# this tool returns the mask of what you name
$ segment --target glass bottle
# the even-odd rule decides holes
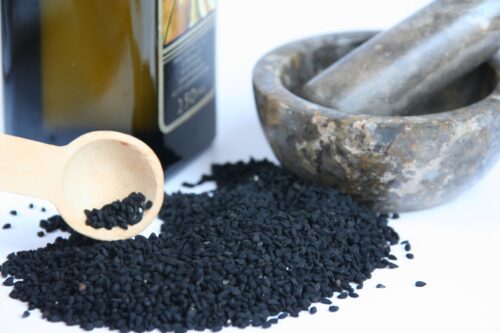
[[[148,143],[157,153],[165,168],[169,169],[196,154],[208,146],[215,136],[215,62],[214,56],[215,0],[1,0],[4,86],[4,112],[6,133],[56,144],[65,144],[83,133],[94,130],[116,130],[134,135]]]

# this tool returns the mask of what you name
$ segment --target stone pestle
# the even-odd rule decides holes
[[[307,99],[322,105],[353,114],[369,114],[389,116],[409,115],[416,106],[448,84],[492,57],[500,47],[500,0],[436,0],[394,27],[377,35],[307,82],[303,89],[303,94]]]

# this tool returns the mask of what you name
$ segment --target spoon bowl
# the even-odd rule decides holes
[[[163,200],[163,173],[160,163],[151,149],[145,143],[131,136],[115,132],[92,132],[76,139],[67,146],[70,156],[62,173],[62,190],[65,204],[58,207],[63,218],[67,221],[71,221],[71,227],[80,233],[99,240],[107,240],[124,239],[142,232],[158,214]],[[97,229],[85,224],[86,217],[84,213],[85,209],[99,208],[111,202],[125,198],[132,192],[140,192],[153,202],[153,206],[144,212],[143,218],[139,223],[129,226],[127,230],[117,227],[110,230],[103,228]]]

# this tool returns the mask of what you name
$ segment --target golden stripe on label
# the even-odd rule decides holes
[[[182,47],[187,41],[191,39],[193,35],[196,35],[205,31],[209,30],[214,25],[215,21],[215,12],[211,12],[198,23],[180,36],[169,45],[162,50],[162,52],[164,55],[179,47]]]

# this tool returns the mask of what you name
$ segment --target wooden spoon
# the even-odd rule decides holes
[[[46,199],[54,203],[63,218],[71,228],[84,235],[95,239],[108,241],[128,238],[138,234],[150,225],[159,212],[163,201],[164,193],[163,189],[164,181],[163,169],[155,153],[143,142],[131,136],[122,133],[107,131],[98,131],[83,135],[65,146],[56,146],[7,135],[0,135],[0,190]],[[132,192],[141,192],[154,203],[151,209],[145,211],[141,221],[125,230],[119,227],[108,230],[104,228],[96,229],[85,224],[85,209],[99,208],[113,201],[124,199]]]

